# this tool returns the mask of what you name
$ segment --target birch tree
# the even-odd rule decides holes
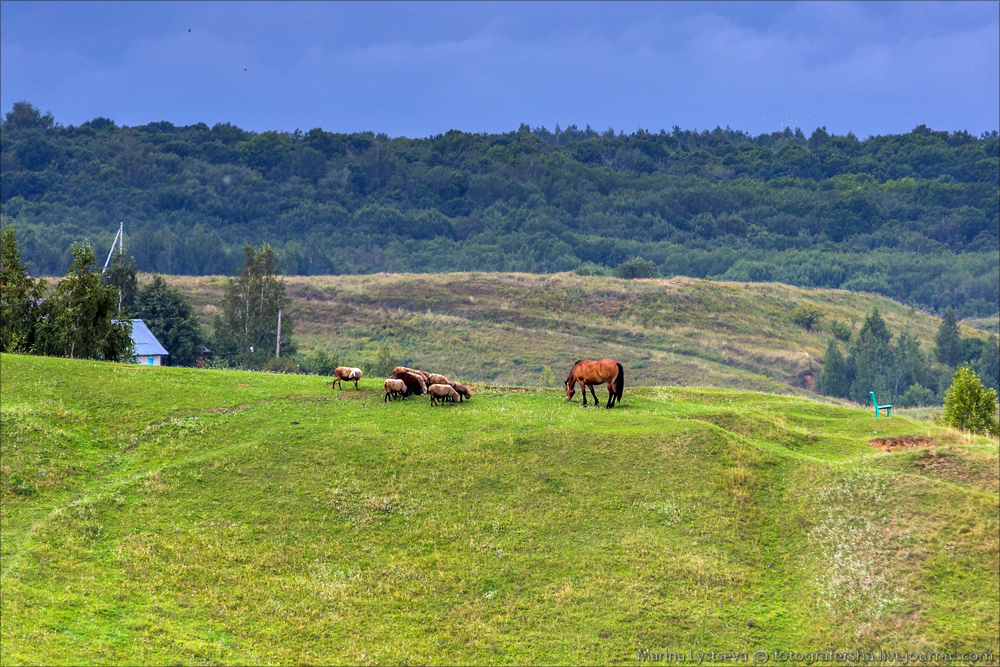
[[[237,277],[228,282],[221,306],[222,312],[214,319],[215,339],[214,355],[238,366],[259,369],[275,356],[278,330],[278,312],[282,309],[281,348],[283,354],[294,354],[293,321],[287,314],[288,299],[277,253],[265,242],[259,249],[247,244],[244,248],[244,264]]]

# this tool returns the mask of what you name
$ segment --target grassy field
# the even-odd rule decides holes
[[[629,281],[603,277],[582,277],[569,273],[551,275],[456,273],[286,277],[301,352],[325,348],[347,365],[367,367],[385,345],[405,365],[427,368],[454,378],[499,385],[541,386],[543,367],[552,367],[559,387],[576,359],[613,357],[626,365],[630,385],[712,386],[784,393],[808,387],[819,375],[834,321],[858,328],[875,305],[896,337],[907,327],[922,341],[922,349],[930,354],[940,320],[880,296],[837,290],[807,289],[772,283],[723,283],[686,278]],[[228,278],[171,276],[165,279],[189,297],[206,327],[217,311]],[[802,305],[816,306],[825,315],[811,333],[791,321],[792,310]],[[985,336],[985,332],[963,327],[963,335]]]
[[[622,405],[611,411],[567,404],[558,390],[477,386],[471,402],[435,407],[419,398],[385,404],[375,379],[340,392],[318,377],[138,366],[2,355],[2,399],[0,664],[615,664],[636,662],[637,652],[926,650],[999,653],[998,443],[902,417],[876,419],[873,412],[796,397],[723,389],[627,386]],[[915,448],[882,453],[868,440],[909,435],[931,439]]]

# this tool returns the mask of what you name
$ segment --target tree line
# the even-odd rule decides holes
[[[96,254],[89,244],[73,244],[74,260],[61,280],[52,288],[44,278],[33,278],[22,260],[14,225],[5,220],[0,234],[0,352],[124,362],[134,357],[131,319],[141,319],[169,353],[164,363],[176,366],[196,366],[211,351],[213,366],[289,372],[300,372],[292,359],[297,351],[293,319],[280,311],[289,305],[277,255],[266,243],[257,248],[245,246],[243,268],[227,283],[220,311],[213,323],[214,335],[206,336],[189,301],[159,276],[138,290],[136,262],[119,250],[104,271],[98,269]],[[325,366],[317,370],[333,372]],[[278,358],[279,348],[285,356]]]
[[[104,117],[66,128],[25,102],[18,102],[0,124],[0,211],[18,222],[24,259],[38,274],[56,275],[73,260],[72,243],[84,237],[97,246],[107,246],[120,221],[126,221],[130,248],[140,270],[172,274],[233,274],[244,261],[244,247],[267,241],[281,255],[285,273],[304,275],[377,272],[434,272],[464,270],[609,272],[637,258],[651,266],[644,273],[742,281],[776,281],[795,285],[876,292],[939,314],[951,305],[959,317],[993,315],[1000,298],[1000,138],[996,133],[942,132],[919,126],[909,133],[866,138],[790,129],[756,136],[730,129],[620,132],[521,126],[517,131],[499,134],[448,133],[420,139],[321,130],[252,133],[230,124],[177,126],[166,121],[125,128]]]
[[[924,351],[916,337],[905,329],[895,338],[876,308],[866,318],[861,329],[853,336],[849,327],[834,331],[838,338],[830,339],[824,358],[824,366],[817,389],[823,394],[850,399],[862,405],[871,403],[870,392],[874,392],[879,402],[905,407],[942,405],[958,371],[961,367],[974,374],[988,390],[1000,391],[1000,336],[993,335],[985,339],[961,336],[954,311],[950,307],[945,311],[932,350]],[[842,353],[839,338],[847,345],[847,357]]]

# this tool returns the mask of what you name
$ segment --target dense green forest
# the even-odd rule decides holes
[[[230,124],[177,126],[165,121],[127,128],[104,118],[65,128],[27,103],[17,103],[0,125],[0,199],[4,216],[16,222],[24,260],[39,274],[60,275],[72,261],[72,242],[88,240],[98,248],[109,247],[120,222],[125,221],[128,250],[139,270],[172,274],[233,274],[242,260],[243,244],[267,241],[280,253],[283,270],[291,275],[457,271],[602,272],[637,256],[654,263],[662,274],[740,281],[765,281],[876,292],[939,314],[950,305],[960,317],[994,315],[1000,298],[1000,140],[996,131],[980,136],[918,127],[907,134],[860,138],[789,129],[756,137],[730,129],[625,132],[521,127],[507,134],[473,134],[455,131],[419,140],[371,133],[339,134],[322,130],[251,133]]]

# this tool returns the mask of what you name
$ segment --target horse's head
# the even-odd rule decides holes
[[[571,402],[575,393],[576,382],[571,382],[572,378],[565,380],[565,386],[567,399],[567,402]]]

